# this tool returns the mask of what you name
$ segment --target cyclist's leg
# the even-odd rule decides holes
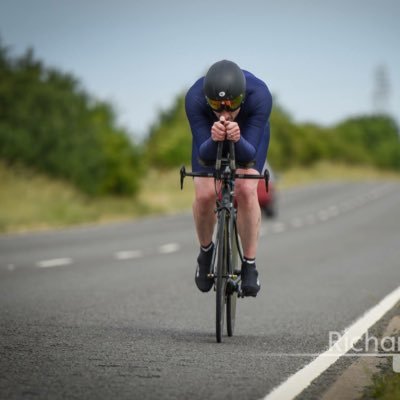
[[[215,206],[215,200],[216,196],[215,193],[214,178],[198,178],[194,178],[195,196],[193,207],[193,214],[198,238],[201,246],[208,246],[212,240],[213,233],[216,220],[216,216],[214,212]]]
[[[235,185],[235,190],[238,206],[237,222],[239,234],[242,242],[243,250],[244,257],[251,259],[256,257],[257,246],[261,221],[261,213],[257,195],[257,190],[258,180],[254,179],[237,179]],[[256,169],[238,169],[237,173],[254,174],[260,174]]]
[[[195,190],[195,199],[193,205],[193,213],[198,237],[200,244],[200,252],[197,258],[197,264],[195,276],[195,281],[198,289],[204,292],[208,292],[213,286],[213,279],[208,277],[211,267],[214,246],[209,245],[212,241],[214,227],[216,222],[216,217],[214,212],[215,204],[215,199],[214,178],[194,178]]]
[[[237,180],[235,190],[237,197],[238,207],[237,221],[239,233],[242,241],[244,259],[242,264],[241,277],[241,285],[242,291],[245,296],[256,296],[261,287],[258,278],[258,273],[255,262],[258,238],[261,220],[261,214],[257,196],[257,190],[258,180],[249,180]],[[257,175],[258,171],[250,169],[243,172]],[[240,169],[238,172],[242,173]]]

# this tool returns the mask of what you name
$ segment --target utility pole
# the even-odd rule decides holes
[[[389,80],[388,73],[386,66],[382,64],[376,67],[374,71],[374,86],[372,96],[372,101],[373,109],[374,113],[379,114],[385,114],[389,113],[390,84]]]

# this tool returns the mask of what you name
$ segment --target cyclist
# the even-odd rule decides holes
[[[186,112],[192,133],[192,170],[198,172],[211,172],[213,168],[205,165],[203,161],[210,162],[216,158],[217,142],[227,140],[234,142],[236,159],[239,166],[236,172],[253,174],[262,173],[268,149],[270,133],[269,121],[272,105],[272,97],[266,84],[248,71],[243,70],[232,61],[222,60],[212,65],[205,76],[197,80],[186,94],[185,103]],[[235,191],[238,207],[237,221],[239,234],[242,242],[244,258],[241,271],[242,291],[245,296],[256,296],[260,288],[256,266],[256,254],[261,218],[261,214],[257,196],[257,180],[245,179],[236,181]],[[200,253],[197,259],[197,266],[195,280],[197,287],[203,292],[209,292],[214,282],[208,277],[214,246],[212,239],[216,218],[214,211],[215,205],[214,178],[194,178],[195,198],[193,205],[193,213],[197,234],[200,244]],[[245,165],[254,162],[252,167]]]

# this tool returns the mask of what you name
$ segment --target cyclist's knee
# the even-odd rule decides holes
[[[210,204],[214,204],[215,202],[215,193],[203,192],[197,192],[195,198],[196,203],[200,205],[201,206],[210,206]]]
[[[195,182],[195,201],[201,206],[209,206],[209,205],[214,203],[216,194],[215,193],[214,182],[207,179],[199,180],[195,179],[194,184]]]
[[[252,204],[257,198],[257,180],[243,180],[239,182],[238,181],[235,188],[235,192],[238,203],[247,204]]]

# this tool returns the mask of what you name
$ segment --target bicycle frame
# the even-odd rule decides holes
[[[220,193],[220,199],[218,195],[216,202],[217,206],[215,212],[217,213],[218,227],[224,227],[227,240],[228,251],[227,253],[228,271],[234,272],[228,267],[232,265],[232,256],[231,239],[234,239],[239,251],[240,259],[243,260],[243,257],[239,241],[236,222],[236,215],[237,211],[234,205],[234,192],[235,180],[232,175],[232,171],[227,164],[225,170],[220,177],[221,186]],[[230,279],[236,279],[238,275],[231,275],[233,274],[225,276]],[[214,265],[216,252],[214,254],[212,265]],[[214,277],[214,276],[210,270],[210,277]],[[216,250],[218,247],[218,243],[216,243]],[[221,211],[225,210],[224,213]],[[217,238],[218,240],[218,233]]]

